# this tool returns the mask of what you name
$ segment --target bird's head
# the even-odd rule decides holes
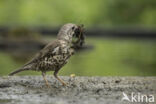
[[[83,27],[83,26],[76,25],[76,24],[69,23],[64,25],[63,25],[60,30],[58,34],[58,39],[67,41],[67,42],[71,43],[75,43],[75,44],[79,42],[81,42],[78,44],[83,44],[82,41],[84,42]]]

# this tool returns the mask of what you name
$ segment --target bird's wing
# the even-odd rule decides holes
[[[55,51],[55,48],[59,46],[60,46],[60,42],[57,40],[48,44],[38,53],[37,53],[35,57],[24,65],[25,66],[26,66],[32,63],[36,62],[36,61],[41,59],[45,56],[50,52]]]

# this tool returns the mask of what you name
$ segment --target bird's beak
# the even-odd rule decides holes
[[[78,25],[76,30],[75,28],[75,32],[74,37],[78,39],[74,42],[74,43],[81,46],[84,44],[85,37],[84,34],[84,28],[83,27],[85,26],[81,25]]]

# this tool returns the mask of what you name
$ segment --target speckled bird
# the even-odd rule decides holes
[[[45,76],[47,71],[54,71],[54,77],[60,81],[63,85],[66,85],[66,83],[57,76],[57,74],[61,68],[65,65],[70,57],[74,54],[75,48],[78,44],[79,45],[83,46],[82,45],[84,42],[83,30],[83,26],[79,26],[75,24],[69,23],[61,27],[61,28],[57,36],[57,39],[54,41],[48,44],[37,54],[36,55],[33,59],[24,65],[20,68],[13,72],[8,75],[11,76],[22,71],[31,70],[37,71],[41,71],[42,73],[42,75],[45,81],[47,86],[50,87],[47,80]]]

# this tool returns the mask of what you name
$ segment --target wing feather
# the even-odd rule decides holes
[[[35,62],[38,60],[42,59],[44,57],[50,52],[55,51],[54,49],[59,46],[60,46],[60,42],[57,40],[55,41],[50,43],[45,46],[40,52],[36,54],[34,58],[25,64],[24,66],[26,66]]]

